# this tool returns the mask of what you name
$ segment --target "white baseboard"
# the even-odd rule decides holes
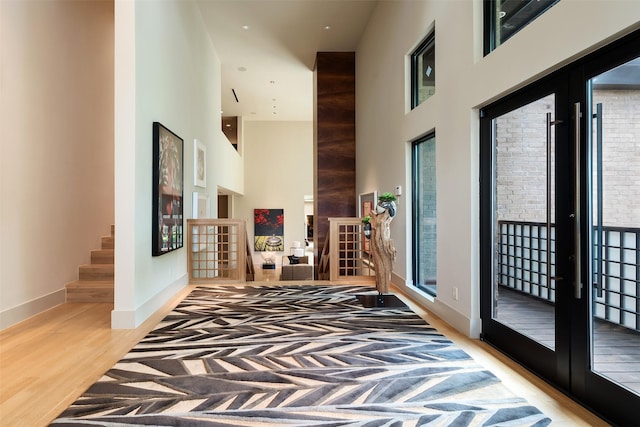
[[[59,290],[0,312],[0,330],[7,328],[42,312],[61,304],[65,303],[66,299],[66,291],[64,288]]]
[[[188,284],[188,274],[185,274],[166,287],[166,288],[148,300],[143,304],[134,310],[113,310],[111,314],[111,325],[112,329],[134,329],[144,322],[150,316],[162,307]]]
[[[481,330],[481,319],[471,319],[453,308],[443,303],[436,298],[427,295],[421,292],[412,286],[407,286],[403,284],[398,284],[403,282],[399,276],[395,276],[393,282],[400,292],[404,293],[411,298],[423,308],[433,313],[445,322],[461,333],[470,338],[475,339],[479,338]]]

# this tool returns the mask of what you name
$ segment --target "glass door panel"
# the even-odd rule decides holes
[[[590,125],[589,137],[591,177],[590,194],[590,274],[593,289],[590,304],[591,368],[593,372],[635,393],[640,395],[640,57],[598,75],[587,82]]]
[[[436,141],[434,133],[414,142],[412,151],[413,199],[413,222],[414,226],[413,245],[414,252],[413,271],[414,286],[433,296],[437,296],[437,251],[436,166]]]
[[[550,349],[555,349],[555,213],[554,203],[555,191],[555,139],[554,135],[556,94],[550,94],[499,116],[493,119],[494,171],[493,195],[494,269],[492,318],[506,326]]]

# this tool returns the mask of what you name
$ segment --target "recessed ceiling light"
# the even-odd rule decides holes
[[[226,124],[226,127],[231,127],[231,124]]]
[[[243,24],[242,29],[247,30],[249,30],[250,27],[248,25],[244,25]]]
[[[326,30],[330,30],[331,28],[331,26],[329,25],[327,25],[323,28]]]
[[[245,72],[243,71],[247,71],[247,68],[245,67],[238,67],[238,71]]]

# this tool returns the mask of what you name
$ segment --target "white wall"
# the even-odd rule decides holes
[[[113,1],[78,2],[57,0],[43,1],[23,1],[1,0],[0,5],[0,118],[3,135],[0,139],[0,306],[0,330],[65,301],[64,284],[77,279],[79,265],[90,262],[90,250],[100,248],[100,237],[110,233],[110,225],[114,223],[113,150]]]
[[[563,0],[486,57],[482,57],[482,4],[481,0],[446,2],[436,0],[381,1],[374,12],[357,50],[357,129],[357,193],[391,191],[395,185],[404,184],[405,193],[399,204],[399,214],[393,222],[391,231],[398,254],[394,270],[394,282],[402,286],[411,282],[410,141],[436,129],[438,246],[438,296],[435,300],[419,295],[425,305],[453,326],[470,336],[477,337],[480,331],[478,224],[479,130],[477,109],[588,52],[638,25],[640,2],[603,0],[597,1]],[[408,111],[407,56],[434,26],[436,33],[436,94],[412,111]],[[459,300],[452,299],[452,287],[459,288]]]
[[[151,257],[152,185],[152,122],[158,121],[182,138],[184,143],[185,218],[192,217],[191,198],[195,189],[193,181],[193,140],[198,139],[207,146],[207,186],[196,190],[210,195],[212,213],[217,211],[217,186],[223,187],[241,195],[244,190],[244,170],[242,160],[222,133],[220,119],[220,63],[212,43],[205,31],[198,8],[193,2],[170,0],[161,2],[141,1],[115,3],[115,46],[116,218],[117,225],[115,303],[112,321],[113,328],[129,328],[137,326],[188,282],[186,247],[159,257]]]
[[[244,137],[245,179],[246,184],[244,196],[235,198],[235,218],[247,219],[247,229],[250,242],[253,242],[253,209],[284,209],[285,222],[284,227],[284,253],[278,253],[278,264],[282,255],[288,255],[293,241],[305,242],[305,209],[304,196],[313,194],[313,122],[270,122],[244,121],[243,130]],[[254,264],[258,267],[262,264],[261,252],[253,252]]]

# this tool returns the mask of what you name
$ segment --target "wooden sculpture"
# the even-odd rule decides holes
[[[396,255],[396,250],[390,237],[390,224],[393,219],[386,208],[382,213],[377,213],[374,209],[371,213],[371,248],[374,262],[376,279],[376,288],[380,294],[388,294],[391,281],[391,275]]]

